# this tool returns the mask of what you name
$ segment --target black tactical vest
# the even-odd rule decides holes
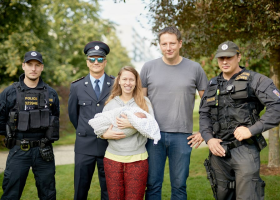
[[[13,131],[28,132],[44,132],[48,128],[50,124],[49,120],[51,114],[49,102],[49,93],[46,84],[41,88],[31,89],[25,89],[21,88],[19,83],[17,81],[13,86],[15,87],[17,96],[16,103],[14,107],[9,114],[10,116],[9,123]]]
[[[244,69],[241,73],[234,78],[227,81],[219,76],[211,79],[209,88],[207,94],[207,105],[211,107],[211,119],[215,136],[217,138],[227,141],[231,141],[235,139],[233,133],[238,126],[242,126],[249,127],[255,123],[259,118],[259,113],[264,107],[260,102],[256,96],[253,90],[250,86],[252,79],[252,72]]]

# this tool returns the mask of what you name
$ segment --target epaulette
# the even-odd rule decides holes
[[[109,76],[111,79],[115,79],[115,77],[111,75]]]
[[[73,83],[74,83],[85,78],[86,77],[82,77],[72,82]]]

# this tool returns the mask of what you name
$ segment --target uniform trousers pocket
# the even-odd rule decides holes
[[[255,179],[251,180],[253,181],[253,184],[255,188],[255,194],[253,199],[256,200],[260,200],[264,199],[265,193],[265,183],[260,177],[259,179]]]

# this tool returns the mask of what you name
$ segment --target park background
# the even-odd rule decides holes
[[[18,76],[22,73],[21,65],[25,51],[36,50],[43,54],[45,68],[42,74],[44,81],[56,89],[60,99],[61,107],[60,128],[61,138],[55,145],[73,144],[75,140],[75,131],[69,121],[67,110],[67,104],[70,85],[72,81],[88,74],[83,47],[90,41],[99,40],[106,42],[110,46],[111,51],[107,58],[106,73],[116,76],[120,68],[127,65],[135,66],[138,71],[144,62],[160,56],[158,49],[156,37],[158,30],[166,26],[175,25],[180,29],[183,37],[183,47],[180,52],[183,56],[199,62],[205,71],[209,79],[215,76],[219,73],[217,62],[214,58],[216,48],[222,41],[231,40],[238,44],[243,56],[241,65],[270,77],[279,89],[280,43],[280,6],[278,0],[180,0],[54,0],[0,0],[0,92],[9,85],[18,80]],[[261,175],[266,182],[266,199],[280,199],[279,188],[280,190],[279,127],[269,132],[269,147],[261,152],[262,171]],[[213,199],[211,189],[202,163],[208,155],[208,148],[201,148],[193,151],[191,159],[190,176],[187,182],[188,199]],[[73,185],[74,165],[57,166],[56,178],[57,186],[57,199],[73,199]],[[37,199],[37,193],[32,172],[30,172],[22,199]],[[89,195],[89,199],[100,199],[98,179],[95,173]],[[166,166],[163,189],[163,199],[170,199],[170,190],[168,164]],[[198,131],[198,111],[199,99],[197,99],[194,114],[194,132]],[[134,33],[131,39],[127,36],[123,42],[122,36],[130,32]],[[6,151],[3,145],[3,137],[1,137],[1,151]],[[3,179],[3,173],[0,173],[0,186]],[[123,18],[117,19],[125,13]],[[130,44],[124,43],[131,40]]]

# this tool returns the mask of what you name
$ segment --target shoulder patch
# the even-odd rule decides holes
[[[243,74],[238,75],[235,79],[236,80],[248,80],[250,75],[249,73],[245,72],[241,73]]]
[[[111,79],[115,79],[115,77],[111,75],[109,76]]]
[[[280,94],[278,90],[276,89],[274,89],[273,92],[278,98],[280,98]]]
[[[81,80],[85,78],[86,77],[82,77],[72,82],[73,83],[74,83]]]

